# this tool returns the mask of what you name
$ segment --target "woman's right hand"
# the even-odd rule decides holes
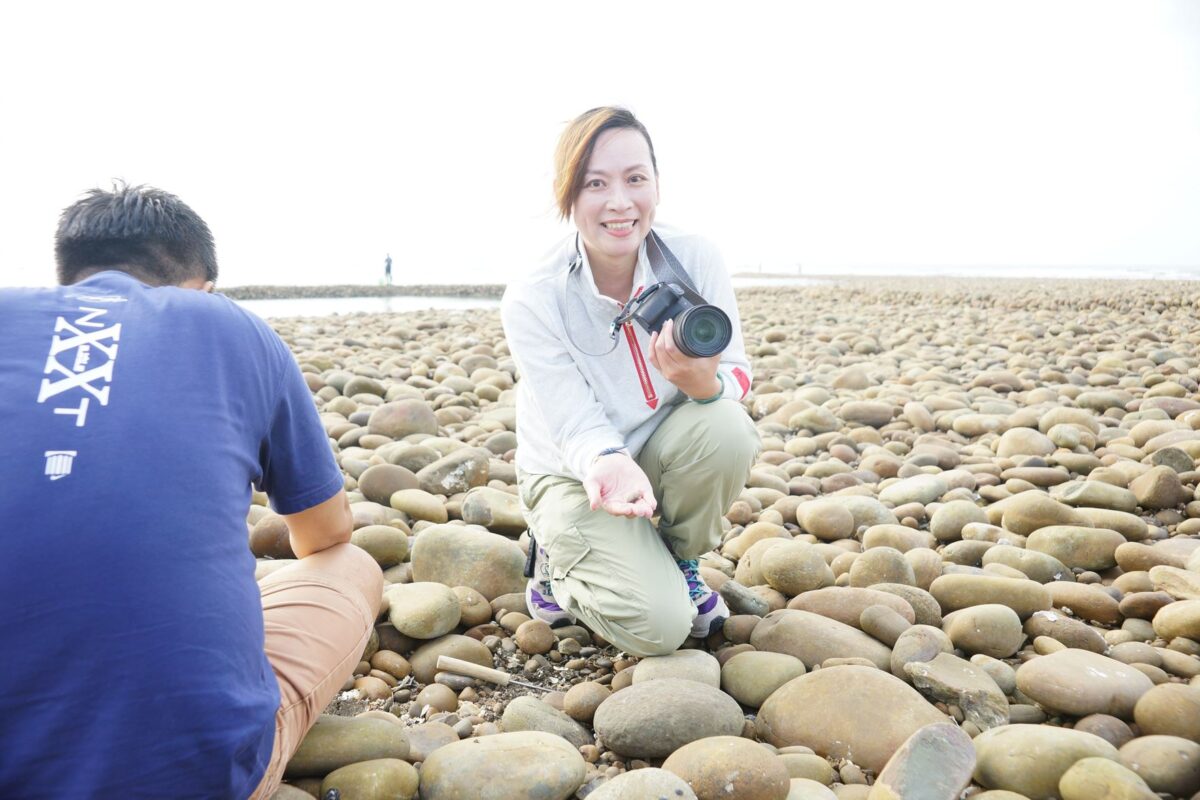
[[[592,510],[601,509],[616,516],[651,518],[656,507],[656,501],[649,480],[634,459],[623,453],[614,453],[596,458],[583,482]]]

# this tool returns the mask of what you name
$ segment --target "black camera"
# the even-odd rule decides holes
[[[614,336],[620,325],[632,319],[650,333],[660,332],[667,319],[674,319],[673,340],[677,347],[688,356],[698,358],[714,356],[724,351],[731,341],[732,323],[728,315],[719,308],[706,302],[697,293],[675,283],[657,283],[649,287],[628,303],[613,324]]]

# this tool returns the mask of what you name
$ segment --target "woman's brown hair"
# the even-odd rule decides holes
[[[612,129],[627,128],[636,130],[645,138],[649,148],[652,166],[657,176],[657,166],[653,143],[644,125],[627,108],[607,106],[588,110],[574,119],[563,132],[556,148],[554,190],[556,204],[562,219],[569,220],[574,201],[582,188],[586,171],[597,139],[604,132]]]

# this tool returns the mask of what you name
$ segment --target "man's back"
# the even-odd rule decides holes
[[[332,496],[341,486],[304,385],[285,347],[266,326],[221,297],[184,289],[149,287],[120,272],[104,272],[68,287],[0,291],[0,416],[6,426],[0,466],[0,639],[6,667],[0,671],[0,718],[6,733],[0,752],[0,783],[24,796],[238,796],[252,792],[271,754],[279,687],[263,651],[263,618],[244,526],[252,481],[260,482],[282,514],[305,509]]]

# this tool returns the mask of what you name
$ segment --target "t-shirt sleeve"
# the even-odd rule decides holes
[[[344,481],[334,459],[327,436],[321,424],[310,392],[297,366],[284,345],[278,342],[286,355],[276,404],[268,423],[268,431],[261,443],[259,455],[261,477],[256,486],[267,494],[275,511],[281,514],[292,514],[306,510],[331,498],[343,487]]]

